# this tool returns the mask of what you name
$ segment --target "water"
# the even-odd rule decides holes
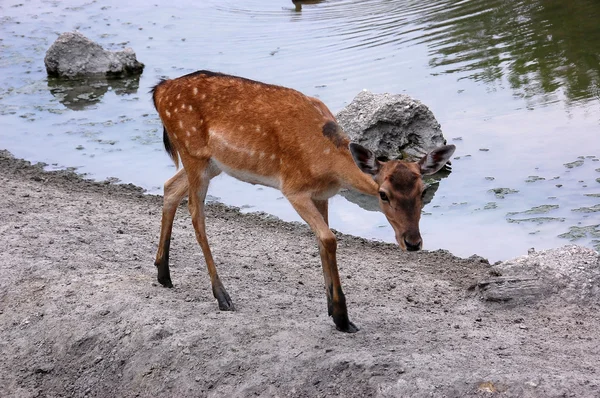
[[[526,253],[528,248],[545,249],[573,243],[600,248],[600,24],[600,5],[592,0],[433,1],[337,0],[294,3],[287,1],[183,1],[160,5],[141,1],[3,1],[0,7],[0,146],[23,158],[48,163],[50,168],[73,167],[95,179],[114,177],[159,193],[163,183],[175,170],[162,148],[162,132],[148,92],[160,77],[175,77],[203,68],[287,86],[319,98],[337,113],[361,90],[409,94],[427,104],[435,114],[449,142],[457,144],[452,174],[441,182],[432,202],[425,207],[421,227],[426,249],[445,248],[462,257],[477,253],[495,262]],[[44,53],[60,33],[76,29],[113,51],[129,45],[147,66],[141,78],[118,82],[81,82],[75,85],[47,79],[43,63]],[[214,180],[208,193],[213,198],[249,211],[265,211],[287,220],[300,220],[278,191],[245,184],[221,175]],[[365,210],[337,195],[330,202],[330,221],[334,229],[392,243],[394,234],[381,213]]]

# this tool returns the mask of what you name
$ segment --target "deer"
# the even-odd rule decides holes
[[[158,282],[165,287],[172,287],[169,265],[169,249],[174,217],[180,203],[186,195],[196,238],[202,250],[210,278],[213,294],[221,311],[234,311],[234,305],[217,272],[206,234],[205,199],[210,180],[223,172],[242,181],[277,188],[315,234],[317,238],[324,279],[328,313],[339,332],[355,333],[360,329],[349,319],[336,258],[337,240],[328,223],[328,200],[344,187],[378,197],[380,207],[394,230],[396,240],[402,251],[417,251],[423,247],[419,228],[424,184],[421,177],[435,173],[443,167],[455,150],[454,144],[436,147],[415,163],[398,160],[380,161],[372,151],[350,140],[323,102],[293,89],[211,71],[202,70],[173,79],[161,79],[151,90],[153,102],[163,126],[163,141],[165,149],[179,171],[165,183],[159,243],[155,261]]]

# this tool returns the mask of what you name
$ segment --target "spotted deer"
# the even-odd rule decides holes
[[[327,107],[320,101],[292,89],[209,71],[199,71],[171,80],[162,80],[152,90],[154,104],[164,126],[163,142],[166,150],[178,168],[180,160],[184,167],[165,183],[160,239],[155,264],[158,270],[158,280],[163,286],[172,287],[168,261],[171,232],[176,209],[183,198],[189,196],[188,205],[197,240],[202,248],[215,297],[221,311],[234,311],[234,305],[218,275],[206,235],[204,203],[210,179],[224,172],[242,181],[278,188],[317,236],[325,283],[328,311],[338,330],[351,333],[359,330],[349,319],[344,294],[341,287],[336,258],[337,240],[328,225],[328,200],[342,188],[350,188],[379,198],[380,207],[392,226],[401,250],[418,251],[422,246],[419,224],[424,186],[421,176],[435,173],[444,165],[455,150],[453,145],[442,146],[433,150],[417,162],[412,163],[395,160],[385,162],[377,160],[373,152],[349,140]]]

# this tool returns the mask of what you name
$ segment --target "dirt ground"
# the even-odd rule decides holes
[[[471,397],[600,397],[600,316],[598,272],[600,261],[594,251],[562,273],[546,270],[549,283],[544,293],[520,300],[505,300],[485,293],[486,280],[502,275],[502,265],[492,266],[478,256],[462,260],[445,251],[402,253],[397,247],[339,234],[338,257],[351,320],[362,330],[352,335],[337,332],[327,313],[321,269],[315,238],[305,225],[285,223],[265,215],[245,215],[221,205],[208,206],[208,234],[220,274],[236,306],[236,312],[220,312],[212,294],[201,251],[196,242],[186,206],[179,210],[171,246],[173,290],[158,286],[153,262],[158,238],[162,197],[145,195],[135,186],[89,182],[70,172],[48,172],[0,152],[0,275],[0,396],[15,397],[272,397]]]

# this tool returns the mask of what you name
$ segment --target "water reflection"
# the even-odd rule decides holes
[[[322,75],[336,75],[341,67],[347,78],[359,78],[367,66],[374,79],[388,79],[389,67],[405,65],[394,60],[412,52],[405,47],[426,48],[431,74],[453,74],[459,79],[470,79],[490,85],[492,90],[508,88],[518,97],[525,99],[527,105],[547,104],[564,100],[568,103],[600,99],[600,23],[600,2],[596,0],[422,0],[389,1],[385,0],[362,1],[354,0],[291,0],[295,8],[275,6],[259,1],[239,2],[228,0],[207,7],[206,13],[219,12],[215,17],[228,28],[224,31],[244,31],[244,35],[233,35],[227,39],[234,43],[243,43],[244,47],[282,56],[276,48],[282,47],[281,36],[285,37],[284,45],[299,49],[308,49],[307,35],[288,30],[282,22],[293,12],[291,21],[305,23],[303,33],[309,29],[311,54],[299,53],[307,59],[332,53],[336,55],[313,67]],[[318,8],[318,12],[305,12],[309,7]],[[260,29],[254,27],[258,20],[263,24]],[[385,59],[386,68],[376,65]]]
[[[292,0],[292,4],[293,3],[295,7],[295,11],[301,11],[303,5],[311,5],[321,3],[325,0]]]
[[[48,78],[48,87],[53,96],[57,98],[65,107],[76,111],[83,110],[100,102],[103,96],[110,90],[119,95],[135,94],[139,88],[139,82],[140,76],[132,76],[126,78],[112,79],[100,78],[70,79]]]
[[[588,99],[598,99],[600,90],[600,2],[593,0],[481,0],[465,1],[453,0],[448,2],[441,8],[436,0],[436,7],[424,11],[416,21],[424,26],[424,35],[413,40],[419,43],[427,43],[430,50],[430,66],[443,69],[445,73],[466,73],[469,78],[487,83],[502,84],[503,76],[518,97],[526,98],[529,104],[554,102],[560,99],[559,94],[563,92],[569,102]]]
[[[423,194],[423,207],[424,207],[431,202],[440,186],[441,181],[449,176],[452,168],[447,165],[436,173],[432,175],[426,176],[423,178],[426,188]],[[349,190],[340,190],[340,195],[344,197],[349,201],[368,211],[380,211],[379,200],[376,196],[374,196],[363,194],[357,191]]]
[[[323,2],[312,0],[292,0],[297,11],[302,11],[302,5],[320,3],[319,12],[302,16],[313,21],[327,21],[328,32],[312,32],[317,37],[329,37],[324,45],[328,48],[336,47],[338,53],[379,48],[380,57],[389,57],[397,52],[406,52],[402,47],[410,46],[427,47],[429,65],[435,74],[454,74],[459,79],[470,79],[488,84],[494,89],[510,88],[516,97],[523,98],[528,106],[547,104],[564,100],[568,103],[600,99],[600,2],[596,0],[476,0],[372,1],[332,0]]]

